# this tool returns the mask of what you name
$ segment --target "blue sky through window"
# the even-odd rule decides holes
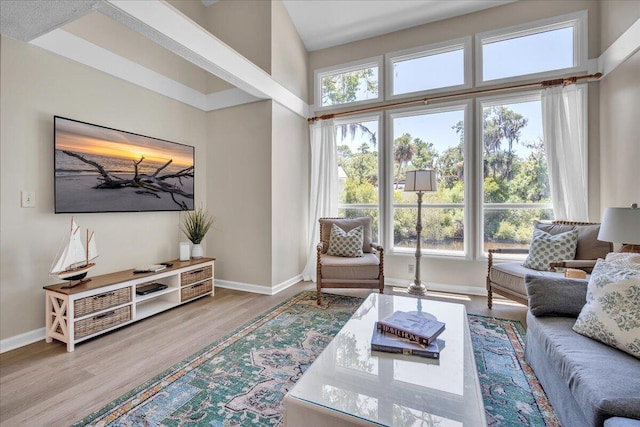
[[[393,90],[394,95],[452,86],[464,84],[464,53],[463,49],[453,51],[400,61],[394,62],[393,67],[394,77],[393,81],[394,85]]]
[[[573,27],[567,27],[483,45],[483,75],[485,79],[493,79],[564,68],[574,66]],[[394,63],[394,94],[403,93],[463,83],[464,70],[462,49],[420,58],[412,61],[408,60]],[[393,139],[409,132],[412,137],[431,142],[440,153],[447,148],[458,144],[459,137],[452,128],[457,122],[465,118],[462,110],[446,112],[421,113],[417,115],[394,118]],[[501,104],[528,118],[528,123],[521,131],[520,143],[514,146],[515,153],[524,159],[531,151],[523,145],[543,138],[540,100]],[[338,144],[349,144],[353,150],[368,140],[362,135],[356,135],[354,140],[337,141]],[[378,141],[382,140],[378,134]]]
[[[506,40],[483,44],[482,50],[483,64],[483,80],[490,80],[573,67],[574,63],[573,41],[573,27],[559,29]]]

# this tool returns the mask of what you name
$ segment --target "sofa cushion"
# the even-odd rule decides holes
[[[329,247],[326,254],[333,256],[350,257],[359,257],[363,256],[362,244],[363,240],[363,227],[360,225],[347,232],[339,227],[335,224],[332,224],[330,238]]]
[[[360,225],[362,225],[364,230],[363,239],[363,253],[371,253],[372,231],[372,217],[359,217],[357,218],[321,218],[319,221],[322,226],[321,240],[323,243],[323,253],[327,253],[330,241],[331,225],[335,224],[343,230],[347,232]]]
[[[379,275],[379,259],[375,254],[369,253],[357,258],[349,258],[326,255],[322,255],[321,264],[321,273],[323,279],[331,279],[350,280],[359,279],[363,280],[374,279],[378,279]]]
[[[563,277],[563,274],[559,272],[539,271],[526,268],[519,262],[508,262],[506,263],[501,263],[493,264],[491,271],[489,273],[489,279],[495,284],[522,295],[526,295],[524,280],[525,276],[528,275],[543,277]]]
[[[602,426],[605,419],[616,416],[640,419],[640,361],[630,355],[576,333],[571,329],[575,319],[563,317],[538,317],[528,316],[527,343],[542,346],[546,353],[548,366],[556,372],[557,380],[567,387],[575,400],[583,411],[589,426]]]
[[[528,256],[522,266],[532,269],[550,271],[550,263],[565,260],[574,260],[578,236],[578,230],[573,230],[555,235],[550,234],[538,229],[534,229]]]
[[[622,350],[640,359],[640,262],[627,261],[640,256],[634,254],[624,257],[613,256],[606,260],[599,259],[589,281],[586,303],[576,321],[573,330],[581,334]]]
[[[541,230],[553,235],[563,233],[572,230],[578,230],[578,239],[575,256],[575,259],[584,260],[595,260],[599,258],[604,258],[607,254],[613,250],[611,243],[598,240],[597,237],[599,233],[600,224],[584,225],[569,225],[545,223],[533,220],[533,224],[535,229]],[[591,268],[585,271],[590,272]]]
[[[525,285],[528,298],[529,311],[535,316],[551,315],[560,316],[577,317],[586,302],[587,284],[587,280],[560,278],[551,281],[547,278],[534,275],[527,275],[525,278]]]

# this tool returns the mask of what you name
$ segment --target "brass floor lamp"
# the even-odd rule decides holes
[[[408,294],[425,296],[427,292],[426,286],[421,283],[420,272],[421,244],[421,233],[422,229],[421,212],[422,196],[424,192],[432,192],[437,191],[436,184],[436,175],[435,170],[418,170],[406,172],[404,192],[417,192],[418,209],[416,229],[417,235],[416,251],[415,256],[416,260],[415,271],[415,282],[408,287]]]

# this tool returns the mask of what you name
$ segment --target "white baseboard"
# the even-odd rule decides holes
[[[274,295],[302,281],[302,275],[300,274],[269,288],[269,287],[246,283],[215,279],[215,286],[217,287],[268,295]],[[0,341],[0,353],[2,353],[45,339],[45,327],[5,339]],[[486,296],[486,289],[474,286],[457,285],[427,282],[424,282],[428,289],[434,291],[473,295]],[[385,278],[385,286],[408,286],[413,282],[409,280],[390,278]]]
[[[4,339],[0,341],[0,353],[3,353],[45,339],[45,327],[34,330],[15,336]]]
[[[268,295],[274,295],[302,281],[302,275],[300,274],[272,287],[263,286],[247,283],[216,279],[215,280],[215,286],[217,287],[242,291]]]
[[[427,289],[433,291],[460,294],[483,296],[487,296],[487,290],[483,287],[465,285],[459,285],[439,283],[429,282],[423,282]],[[396,286],[407,287],[414,281],[410,280],[391,278],[385,277],[385,286]]]

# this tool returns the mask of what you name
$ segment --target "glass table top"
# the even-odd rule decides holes
[[[297,399],[323,411],[336,411],[376,425],[411,426],[431,425],[440,427],[457,426],[486,426],[484,409],[464,305],[415,298],[377,294],[371,294],[290,391],[285,400],[285,406],[294,405]],[[446,324],[445,331],[437,338],[444,341],[439,360],[407,355],[401,355],[371,351],[371,339],[375,322],[390,315],[397,310],[430,314]]]

